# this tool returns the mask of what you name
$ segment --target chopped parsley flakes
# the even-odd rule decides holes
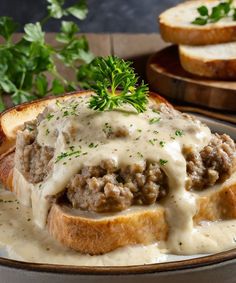
[[[46,117],[46,118],[49,122],[54,116],[53,114],[49,113],[48,114]]]
[[[160,159],[159,162],[160,165],[163,166],[168,162],[168,160]]]
[[[143,158],[144,157],[142,153],[138,152],[137,151],[137,155],[141,158]]]
[[[179,137],[182,137],[184,134],[183,130],[176,129],[178,130],[175,131],[175,135]]]
[[[72,156],[79,157],[81,155],[81,151],[79,150],[76,151],[62,152],[61,153],[61,154],[57,156],[55,163],[57,163],[61,160],[68,157]]]
[[[163,147],[165,146],[165,142],[164,141],[160,141],[159,144],[162,148]]]
[[[149,120],[149,124],[153,124],[158,122],[162,119],[159,117],[157,118],[153,118]]]
[[[92,141],[89,145],[89,148],[97,148],[98,146],[98,144],[94,144]]]

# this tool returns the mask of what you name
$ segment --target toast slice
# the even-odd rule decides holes
[[[49,234],[66,246],[85,253],[94,254],[102,254],[123,246],[131,244],[146,244],[166,239],[168,230],[164,215],[164,210],[159,206],[153,206],[148,209],[132,209],[127,213],[119,213],[112,215],[106,214],[99,219],[93,215],[87,215],[81,212],[76,215],[74,210],[66,204],[54,203],[49,212],[47,222],[47,227]],[[91,95],[93,92],[78,92],[56,98],[52,97],[20,105],[8,110],[1,114],[0,119],[0,181],[6,189],[10,190],[17,194],[18,193],[13,186],[13,174],[14,166],[15,146],[17,130],[21,128],[25,122],[35,119],[43,110],[46,106],[54,100],[60,101],[60,103],[75,96],[86,95]],[[168,103],[165,99],[160,96],[149,94],[156,103]]]
[[[73,209],[67,204],[58,202],[52,205],[47,218],[47,229],[49,234],[64,245],[78,251],[95,255],[102,254],[123,246],[135,244],[148,244],[157,241],[165,241],[168,236],[169,227],[165,215],[165,211],[162,206],[154,205],[149,207],[133,208],[120,213],[106,214],[99,215],[95,213],[81,211]],[[232,219],[236,219],[236,171],[231,178],[216,188],[211,188],[206,192],[200,193],[198,201],[198,210],[194,218],[195,225],[203,221],[215,221]],[[0,182],[8,189],[14,192],[12,180],[12,175],[14,163],[14,151],[3,157],[0,163]]]
[[[136,207],[134,206],[121,212],[100,214],[98,213],[82,211],[71,207],[68,203],[61,202],[59,198],[52,202],[47,218],[47,229],[50,235],[66,246],[83,253],[96,254],[102,254],[123,246],[135,244],[147,244],[159,241],[165,241],[168,236],[169,229],[164,206],[156,204],[149,206]],[[14,166],[14,142],[16,139],[16,128],[21,127],[24,123],[36,117],[42,110],[47,105],[54,99],[62,101],[72,96],[87,95],[91,95],[91,92],[79,92],[64,97],[52,98],[43,100],[18,106],[3,113],[0,117],[0,139],[6,152],[2,150],[1,154],[0,171],[0,180],[5,187],[16,193],[13,183],[12,178]],[[204,220],[211,221],[236,218],[236,172],[230,178],[216,188],[210,189],[205,192],[200,192],[197,202],[198,208],[194,217],[195,225]],[[160,96],[150,94],[151,98],[155,99],[156,103],[165,102]],[[12,142],[8,149],[6,142],[9,138]],[[15,114],[18,119],[16,124],[10,122],[15,121]]]
[[[184,69],[189,72],[196,75],[209,78],[222,79],[236,79],[236,42],[220,44],[213,45],[201,46],[191,46],[179,45],[179,55],[181,64]]]
[[[222,19],[215,23],[211,23],[204,25],[196,25],[191,23],[199,16],[197,8],[203,5],[210,9],[215,6],[219,4],[219,0],[197,0],[195,1],[187,1],[167,10],[161,14],[159,18],[160,32],[162,37],[165,41],[170,42],[175,44],[190,45],[205,45],[223,43],[231,42],[236,40],[236,23],[233,19],[228,17]],[[232,5],[236,6],[236,1],[234,0]]]

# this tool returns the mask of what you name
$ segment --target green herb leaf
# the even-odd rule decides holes
[[[149,140],[149,143],[153,145],[155,145],[155,141],[153,140]]]
[[[21,90],[16,90],[14,94],[12,96],[12,100],[15,105],[23,103],[29,101],[36,99],[36,97],[25,91]]]
[[[46,76],[43,74],[39,74],[36,78],[36,82],[35,80],[37,90],[40,96],[45,96],[47,92],[48,88],[48,84]]]
[[[58,55],[57,53],[58,58],[63,61],[66,66],[74,66],[75,62],[80,61],[81,61],[88,64],[92,61],[94,57],[89,51],[88,43],[85,37],[83,35],[82,37],[71,40],[61,51]]]
[[[222,18],[231,16],[231,14],[234,21],[234,11],[235,9],[232,4],[233,4],[233,1],[232,0],[228,0],[224,2],[221,2],[217,5],[213,7],[212,8],[211,12],[209,12],[208,8],[205,6],[204,5],[197,8],[197,10],[198,12],[201,17],[197,17],[193,22],[192,20],[192,24],[199,25],[205,25],[208,23],[213,23],[217,22],[222,19]],[[232,10],[232,14],[231,12]]]
[[[62,94],[65,90],[64,86],[60,80],[56,79],[54,79],[52,83],[52,90],[53,94],[57,95]]]
[[[0,110],[1,112],[5,110],[5,105],[1,95],[0,96]]]
[[[60,18],[72,14],[81,19],[85,17],[87,13],[86,1],[80,1],[75,5],[64,7],[65,0],[47,0],[49,14],[40,22],[34,24],[30,23],[25,25],[23,38],[15,43],[11,42],[11,36],[18,26],[10,17],[0,17],[0,34],[6,41],[0,45],[0,92],[11,94],[11,98],[14,104],[18,104],[27,101],[42,97],[50,92],[55,95],[63,93],[65,91],[71,91],[77,88],[76,82],[72,81],[67,81],[59,72],[56,63],[57,56],[65,66],[73,71],[77,75],[79,64],[90,63],[93,57],[89,49],[88,43],[85,37],[77,37],[78,27],[74,22],[70,22],[62,21],[60,33],[56,37],[61,44],[56,47],[45,43],[45,34],[42,29],[42,24],[46,23],[51,18]],[[49,90],[47,73],[50,73],[50,80],[52,77],[52,86]],[[0,110],[5,108],[0,96]]]
[[[46,117],[46,118],[49,122],[54,116],[53,114],[49,113],[48,113]]]
[[[90,87],[95,90],[96,94],[91,98],[89,103],[89,107],[95,110],[103,111],[106,110],[110,110],[119,108],[123,104],[128,104],[135,108],[138,113],[146,111],[148,88],[143,82],[137,87],[138,78],[135,73],[133,68],[131,66],[131,62],[127,62],[117,57],[113,56],[109,56],[105,58],[98,57],[91,63],[94,67],[96,81],[95,85],[92,81]]]
[[[65,152],[61,152],[60,155],[57,156],[55,163],[57,163],[61,160],[65,158],[73,156],[78,157],[81,155],[81,151],[79,150],[75,151],[73,150],[71,151]]]
[[[164,141],[160,141],[159,144],[162,148],[163,147],[165,146],[165,142]]]
[[[84,20],[86,18],[88,11],[87,5],[85,0],[83,0],[81,1],[77,4],[68,8],[67,11],[72,15],[77,18],[81,20]]]
[[[0,86],[3,91],[7,93],[15,92],[16,91],[16,87],[8,78],[0,77]]]
[[[201,6],[197,9],[199,13],[201,16],[208,16],[208,8],[205,6]]]
[[[154,118],[153,118],[149,120],[149,124],[154,124],[160,121],[161,119],[159,116],[158,118],[156,117]]]
[[[168,160],[160,159],[159,162],[160,165],[163,166],[167,163],[168,163]]]
[[[0,34],[4,39],[8,41],[11,37],[13,33],[17,30],[18,26],[18,24],[14,22],[12,18],[8,17],[0,17]]]
[[[209,17],[211,22],[216,22],[218,21],[225,16],[225,10],[223,6],[217,5],[219,6],[213,7],[211,15]],[[223,4],[222,2],[221,4]]]
[[[35,23],[37,24],[26,24],[24,28],[24,30],[26,34],[24,37],[24,39],[30,42],[37,42],[41,44],[44,44],[44,38],[45,34],[42,30],[42,28],[39,22]]]
[[[79,30],[78,26],[73,22],[63,21],[62,22],[61,27],[61,31],[56,37],[57,41],[67,44],[73,39],[75,35]]]
[[[58,19],[62,18],[65,14],[62,7],[63,6],[65,1],[63,0],[48,0],[46,1],[50,4],[47,7],[51,17]]]
[[[193,22],[192,20],[192,24],[199,25],[206,25],[207,23],[207,19],[199,17],[197,17]]]
[[[234,10],[233,16],[233,20],[236,21],[236,7]]]
[[[176,136],[181,137],[185,134],[184,133],[183,130],[176,130],[175,133]]]

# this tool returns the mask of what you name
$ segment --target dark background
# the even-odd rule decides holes
[[[139,33],[148,33],[157,32],[158,30],[156,19],[159,14],[166,9],[182,1],[180,0],[88,0],[89,13],[87,19],[84,21],[78,21],[81,32],[116,32]],[[44,17],[46,13],[46,7],[47,5],[46,0],[0,0],[0,16],[11,16],[23,26],[26,23],[38,21]],[[46,31],[58,31],[59,28],[58,21],[52,19],[46,26]],[[68,4],[77,2],[74,0],[65,0]]]

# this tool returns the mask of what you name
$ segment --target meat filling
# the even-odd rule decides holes
[[[224,134],[223,135],[215,134],[212,138],[210,142],[203,150],[199,152],[195,152],[186,148],[184,153],[186,158],[187,164],[187,172],[190,180],[189,185],[192,189],[196,189],[201,190],[205,188],[213,185],[218,182],[222,182],[228,178],[232,173],[235,168],[236,164],[236,147],[234,142],[228,135]]]
[[[110,159],[105,161],[101,162],[101,166],[91,167],[85,167],[81,170],[80,174],[76,174],[67,187],[67,196],[73,207],[88,210],[99,212],[121,211],[129,207],[134,204],[142,204],[149,205],[154,203],[161,198],[166,195],[168,187],[167,178],[163,171],[161,171],[158,164],[154,163],[147,163],[142,166],[135,164],[131,166],[126,166],[118,169]]]
[[[116,167],[112,160],[103,160],[99,166],[83,167],[72,179],[67,186],[64,194],[73,207],[98,212],[121,211],[135,204],[150,205],[158,201],[168,193],[168,186],[167,177],[161,169],[159,164],[146,161],[143,166],[136,164],[129,166]],[[232,174],[236,164],[236,149],[234,141],[227,135],[217,135],[213,135],[210,142],[201,152],[196,152],[189,148],[182,149],[187,162],[187,173],[189,178],[188,189],[202,190],[226,179]],[[36,142],[38,120],[26,124],[23,132],[18,136],[16,149],[16,166],[29,182],[34,183],[42,182],[50,171],[51,161],[54,154],[54,149],[46,146],[41,146]],[[123,130],[119,130],[118,137],[127,135]]]
[[[54,153],[54,149],[46,146],[42,147],[38,144],[36,140],[37,130],[37,121],[32,121],[34,122],[29,122],[25,124],[25,131],[21,132],[18,136],[16,147],[16,155],[15,159],[17,168],[25,177],[29,182],[35,184],[41,182],[45,179],[47,175],[50,170],[50,161],[52,158]]]

